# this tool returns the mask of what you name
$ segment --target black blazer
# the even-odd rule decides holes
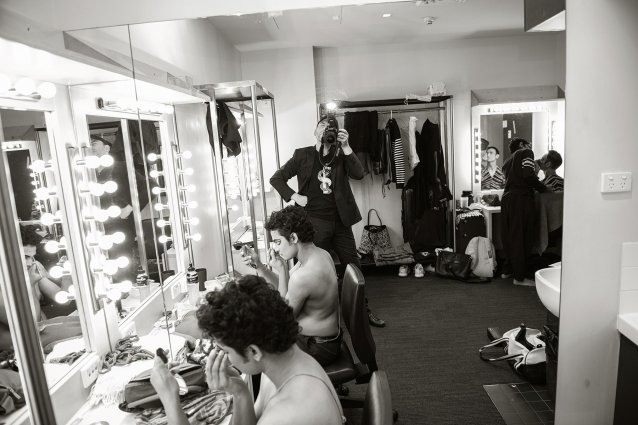
[[[361,216],[349,183],[348,177],[359,180],[365,176],[364,168],[355,154],[345,155],[341,151],[332,166],[333,188],[338,212],[343,225],[350,226],[360,221]],[[315,156],[317,152],[315,145],[294,150],[293,157],[274,173],[269,182],[285,201],[289,202],[295,191],[286,184],[292,177],[297,176],[299,191],[300,195],[307,196],[308,188],[311,183],[319,184],[319,180],[313,178],[312,173]]]

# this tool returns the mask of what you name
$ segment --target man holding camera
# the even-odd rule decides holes
[[[327,251],[334,249],[343,269],[350,263],[361,269],[351,226],[362,219],[349,183],[349,177],[360,181],[365,175],[364,168],[348,143],[348,134],[346,130],[340,129],[334,113],[321,118],[315,130],[316,145],[312,146],[296,149],[292,158],[273,174],[269,182],[287,203],[292,199],[296,204],[304,207],[313,225],[315,232],[314,241],[315,245]],[[384,327],[386,323],[374,315],[368,310],[370,325]],[[289,187],[287,181],[297,175],[298,185],[298,193]]]

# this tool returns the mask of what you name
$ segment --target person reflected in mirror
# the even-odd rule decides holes
[[[489,145],[490,144],[488,140],[484,138],[481,138],[481,170],[485,169],[487,165],[487,151],[486,151]]]
[[[340,276],[347,265],[352,264],[362,270],[351,225],[361,221],[361,216],[348,179],[361,180],[365,175],[364,168],[348,143],[349,136],[346,130],[338,128],[338,124],[334,115],[328,115],[321,118],[315,129],[315,142],[313,146],[296,149],[293,155],[270,179],[270,183],[286,202],[294,201],[298,205],[304,207],[309,216],[315,230],[314,244],[329,252],[334,249],[340,263]],[[369,321],[372,326],[385,327],[385,322],[379,318],[368,308]],[[296,192],[286,183],[296,175],[300,191]]]
[[[286,303],[279,293],[258,276],[246,275],[237,282],[228,283],[223,290],[209,292],[206,296],[206,303],[200,306],[197,312],[198,324],[203,332],[215,340],[216,346],[209,355],[205,367],[206,379],[210,389],[224,391],[233,395],[232,423],[246,425],[337,425],[345,422],[340,402],[332,384],[326,373],[316,360],[299,348],[296,343],[299,325],[295,319],[292,307]],[[165,409],[168,423],[175,425],[185,425],[190,422],[179,403],[179,386],[170,371],[171,363],[166,364],[157,356],[151,375],[151,381]],[[239,372],[249,375],[261,374],[260,388],[255,403],[247,385]]]
[[[503,244],[506,258],[502,277],[509,277],[513,275],[513,281],[514,285],[535,286],[534,280],[527,279],[527,267],[532,254],[532,249],[534,241],[534,222],[535,208],[534,191],[546,192],[547,188],[538,178],[536,172],[536,165],[530,143],[523,138],[515,138],[509,141],[509,149],[512,155],[503,166],[506,181],[501,206]]]
[[[562,164],[563,160],[561,155],[556,150],[549,150],[548,153],[544,154],[539,161],[539,165],[544,174],[544,178],[542,182],[551,192],[564,192],[564,179],[555,172]]]
[[[126,235],[123,243],[113,245],[109,252],[109,257],[116,259],[122,256],[127,257],[129,261],[128,266],[120,269],[113,277],[114,282],[119,282],[125,280],[134,281],[136,276],[135,272],[137,268],[139,255],[135,244],[136,233],[127,168],[125,161],[115,157],[111,167],[98,167],[96,171],[97,182],[103,184],[108,181],[114,181],[117,185],[117,189],[113,194],[105,193],[100,197],[101,208],[106,209],[113,205],[118,206],[121,211],[119,217],[111,218],[104,223],[105,234],[113,234],[118,231]],[[111,141],[96,135],[91,135],[91,148],[94,155],[98,157],[110,154],[112,146]],[[141,193],[146,195],[146,189]]]
[[[303,208],[299,206],[289,206],[279,211],[273,212],[264,228],[271,232],[272,247],[269,251],[269,264],[274,271],[270,271],[260,260],[256,251],[250,250],[250,255],[244,258],[245,263],[255,265],[259,275],[275,288],[293,309],[293,313],[301,328],[300,333],[297,337],[297,343],[301,349],[311,355],[324,367],[339,358],[342,337],[339,321],[339,307],[338,282],[335,266],[330,254],[313,243],[314,231],[313,225]],[[295,258],[299,260],[289,272],[287,261]]]
[[[505,176],[502,170],[497,164],[497,160],[500,156],[499,149],[493,146],[489,146],[486,150],[486,166],[482,169],[481,184],[481,190],[488,190],[503,189],[505,186]]]

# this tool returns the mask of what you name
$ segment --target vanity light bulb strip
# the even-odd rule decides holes
[[[195,233],[191,235],[189,234],[186,235],[186,239],[193,240],[191,241],[196,241],[196,242],[201,240],[201,234],[197,233]]]
[[[76,160],[76,166],[84,166],[91,169],[95,169],[101,166],[104,167],[109,167],[113,165],[114,161],[113,157],[107,154],[100,157],[94,155],[90,155],[85,157],[81,159]]]
[[[194,174],[194,170],[193,169],[189,167],[190,168],[182,169],[178,169],[178,173],[190,176]]]
[[[53,168],[53,162],[51,161],[35,160],[29,166],[30,169],[36,173],[42,173]]]
[[[55,214],[47,213],[42,214],[40,221],[43,225],[50,226],[54,224],[61,223],[61,217],[62,213],[61,210],[57,210]]]

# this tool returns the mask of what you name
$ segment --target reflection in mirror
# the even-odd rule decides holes
[[[65,233],[66,226],[62,198],[62,189],[58,187],[56,157],[52,154],[46,122],[45,113],[36,111],[21,111],[9,109],[0,109],[2,150],[7,166],[13,194],[13,205],[17,215],[24,261],[34,317],[38,324],[39,334],[48,382],[51,387],[65,374],[86,349],[75,298],[75,276],[72,272],[73,257]],[[5,384],[10,375],[19,371],[19,365],[15,362],[12,338],[10,334],[4,300],[0,300],[0,367],[1,383]]]
[[[167,217],[164,208],[167,204],[163,180],[163,169],[161,157],[161,139],[158,122],[146,120],[114,119],[109,117],[87,116],[87,122],[91,144],[90,153],[98,158],[109,156],[113,159],[112,166],[98,166],[95,171],[96,182],[101,185],[110,185],[116,190],[102,194],[99,199],[101,211],[108,211],[102,222],[104,235],[111,236],[112,241],[108,240],[101,245],[108,250],[108,261],[115,260],[117,267],[103,270],[120,291],[106,292],[107,296],[115,301],[120,318],[126,317],[158,288],[168,268],[165,254],[172,241],[161,239],[154,223]],[[170,238],[170,229],[163,229],[164,238]]]

